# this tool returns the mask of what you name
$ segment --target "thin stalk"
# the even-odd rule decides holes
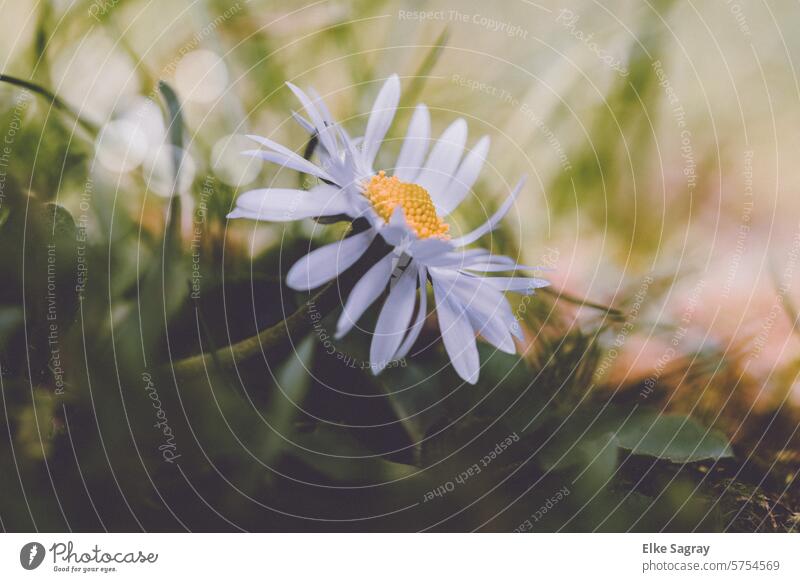
[[[0,82],[8,83],[31,91],[41,96],[47,100],[57,109],[73,117],[82,128],[95,137],[99,132],[99,127],[94,123],[83,118],[59,97],[47,89],[35,83],[4,74],[0,74]]]
[[[626,316],[621,310],[590,301],[567,293],[563,291],[556,290],[548,287],[544,287],[539,291],[552,295],[558,300],[562,300],[580,307],[585,307],[605,312],[610,316],[614,318],[623,320]]]
[[[189,357],[172,363],[168,366],[179,379],[204,374],[207,367],[211,366],[225,370],[233,369],[240,363],[252,357],[270,350],[282,344],[290,337],[304,334],[312,330],[314,325],[341,306],[341,297],[346,296],[358,280],[377,260],[388,252],[388,247],[382,241],[376,241],[364,257],[336,280],[328,284],[304,303],[293,313],[286,318],[260,332],[256,335],[210,352]]]

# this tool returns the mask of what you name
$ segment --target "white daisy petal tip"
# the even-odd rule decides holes
[[[401,92],[401,84],[399,75],[396,73],[392,73],[386,80],[383,86],[381,91],[387,91],[390,98],[390,103],[392,102],[399,101],[400,96]]]
[[[524,335],[521,324],[516,319],[509,327],[510,333],[520,341],[524,341]]]
[[[340,340],[345,337],[352,327],[352,324],[345,326],[341,320],[337,324],[337,328],[334,334],[334,338],[337,340]]]
[[[456,246],[463,246],[473,243],[486,234],[494,230],[510,210],[523,187],[528,176],[523,175],[514,188],[501,205],[489,219],[482,225],[463,236],[453,241]]]
[[[316,133],[316,129],[311,122],[297,112],[292,110],[292,116],[295,121],[308,133],[312,135]]]
[[[408,227],[402,207],[398,205],[394,210],[388,223],[381,224],[378,228],[381,235],[388,244],[398,247],[408,241],[409,237],[413,234]],[[382,220],[378,218],[379,224]]]
[[[456,369],[456,371],[463,380],[470,385],[476,385],[479,379],[480,368],[478,365],[477,367],[465,369]]]
[[[366,311],[378,298],[382,294],[389,282],[392,272],[394,254],[389,253],[369,269],[354,286],[349,295],[337,323],[335,338],[339,339],[348,333]]]
[[[373,233],[369,231],[360,233],[315,249],[297,261],[289,270],[286,277],[286,285],[296,291],[307,291],[321,286],[337,277],[358,261],[372,242]]]
[[[293,93],[299,97],[301,95],[305,96],[305,94],[302,89],[301,89],[296,85],[290,81],[286,81],[285,84]]]
[[[401,92],[399,77],[394,73],[384,83],[373,105],[367,124],[362,145],[363,162],[366,166],[371,167],[382,143],[394,119],[399,101]]]
[[[398,351],[411,321],[416,300],[416,286],[417,278],[416,269],[410,265],[400,276],[391,290],[379,314],[370,348],[370,361],[381,368],[386,367]]]
[[[381,92],[386,91],[386,96],[390,98],[389,101],[392,102],[399,99],[401,88],[400,79],[398,73],[394,73],[388,76],[381,89]]]

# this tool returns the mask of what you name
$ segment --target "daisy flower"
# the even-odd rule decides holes
[[[308,117],[294,113],[294,118],[318,143],[318,164],[269,139],[248,136],[264,148],[244,153],[318,178],[322,183],[308,190],[273,188],[251,190],[240,195],[229,217],[282,222],[309,218],[338,217],[368,225],[361,231],[310,252],[291,267],[286,282],[293,290],[306,291],[333,280],[356,262],[379,236],[391,249],[369,269],[351,290],[337,323],[336,337],[346,335],[369,307],[390,289],[379,313],[370,348],[370,362],[376,375],[392,361],[404,358],[417,340],[427,314],[427,289],[430,282],[442,340],[453,367],[464,381],[475,384],[480,368],[476,334],[506,354],[517,352],[512,335],[522,339],[520,327],[503,292],[530,294],[549,283],[534,277],[491,276],[536,268],[519,265],[513,259],[468,246],[493,230],[507,213],[524,184],[522,179],[495,213],[485,223],[466,234],[453,238],[446,220],[471,191],[488,154],[490,139],[484,135],[466,154],[467,123],[457,118],[436,141],[431,140],[430,114],[424,103],[416,106],[394,168],[375,170],[376,156],[395,115],[400,95],[400,79],[394,74],[384,84],[375,101],[362,138],[354,138],[334,120],[321,98],[312,89],[307,93],[288,82]]]

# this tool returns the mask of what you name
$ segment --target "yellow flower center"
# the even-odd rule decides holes
[[[376,212],[387,224],[394,210],[398,205],[402,207],[407,224],[420,238],[437,237],[449,240],[449,227],[436,213],[435,207],[427,190],[417,184],[404,182],[393,176],[388,178],[382,170],[368,182],[365,194]]]

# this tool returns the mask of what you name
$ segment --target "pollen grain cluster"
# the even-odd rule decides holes
[[[388,222],[393,212],[398,205],[402,207],[407,225],[421,238],[436,237],[448,239],[449,226],[436,213],[435,207],[427,190],[417,184],[404,182],[393,176],[388,178],[383,170],[372,177],[367,185],[365,194],[376,212],[384,221]]]

